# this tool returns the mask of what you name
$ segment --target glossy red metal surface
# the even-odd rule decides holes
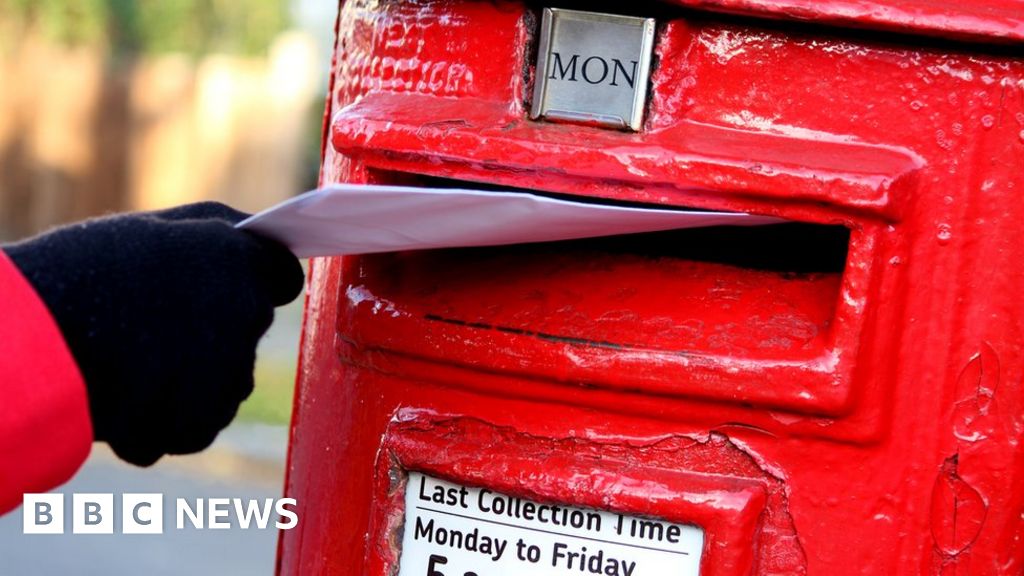
[[[877,29],[991,43],[995,42],[1018,43],[1024,40],[1024,3],[1019,0],[978,0],[957,3],[938,0],[670,0],[678,4],[707,10],[765,17],[775,19],[805,21],[833,25]]]
[[[1024,572],[1024,351],[1021,338],[1024,278],[1024,61],[1004,51],[865,38],[824,28],[757,27],[687,10],[660,16],[648,113],[643,130],[634,134],[528,121],[536,13],[516,2],[361,0],[342,5],[323,168],[323,181],[434,183],[443,178],[599,198],[752,212],[850,229],[844,267],[808,272],[678,256],[675,236],[652,236],[626,243],[581,242],[489,249],[418,252],[315,261],[311,279],[286,491],[300,503],[300,526],[281,536],[279,573],[393,575],[398,560],[404,474],[407,469],[534,499],[653,516],[704,527],[706,542],[701,574],[1019,574]],[[1016,1],[960,8],[998,20]],[[980,25],[971,33],[1002,40],[1012,36]],[[924,14],[924,1],[903,11]]]

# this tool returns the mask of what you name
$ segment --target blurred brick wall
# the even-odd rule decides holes
[[[315,164],[308,140],[318,136],[311,111],[320,108],[318,53],[310,37],[293,31],[279,36],[264,59],[213,55],[196,60],[181,56],[155,56],[128,62],[112,62],[96,49],[59,47],[30,39],[0,59],[0,240],[22,237],[53,225],[111,211],[158,208],[203,199],[219,199],[248,211],[260,210],[301,190]]]

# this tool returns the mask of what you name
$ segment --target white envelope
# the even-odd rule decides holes
[[[522,192],[513,192],[344,184],[330,186],[300,195],[241,222],[238,226],[281,241],[299,257],[310,257],[452,247],[490,246],[576,239],[687,228],[732,225],[746,226],[780,223],[780,219],[746,214],[629,207],[555,199]]]

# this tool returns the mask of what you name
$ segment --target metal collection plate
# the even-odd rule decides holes
[[[605,127],[636,131],[641,128],[648,87],[655,28],[655,19],[550,8],[543,11],[534,95],[530,117],[598,125]]]

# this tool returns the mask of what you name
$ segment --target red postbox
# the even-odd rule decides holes
[[[322,181],[511,187],[590,198],[774,215],[795,224],[740,230],[710,230],[501,248],[424,251],[315,261],[308,301],[286,489],[299,503],[300,524],[280,542],[279,573],[445,576],[527,574],[739,575],[744,574],[1021,574],[1024,570],[1024,339],[1024,59],[1024,2],[712,0],[565,6],[655,19],[651,65],[639,130],[618,129],[532,115],[543,7],[519,2],[354,0],[342,3],[325,133]]]

